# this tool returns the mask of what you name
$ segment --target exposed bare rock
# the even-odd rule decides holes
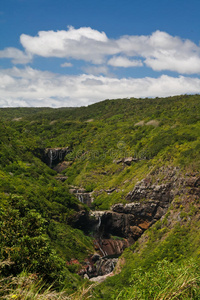
[[[109,277],[113,276],[113,275],[112,271],[111,273],[101,276],[94,277],[90,278],[90,281],[95,282],[96,282],[100,283],[104,281]]]
[[[125,160],[123,161],[125,164],[130,166],[133,160],[133,157],[128,157],[123,159]]]
[[[129,245],[128,241],[125,239],[99,239],[95,241],[95,249],[103,256],[118,256],[122,254],[125,248],[127,248]]]
[[[121,203],[119,203],[114,205],[111,207],[112,212],[113,211],[119,213],[123,213],[124,211],[124,205]]]
[[[89,207],[90,207],[93,201],[92,192],[85,192],[87,191],[83,188],[77,187],[72,187],[69,191],[69,192],[74,194],[81,203],[85,204]]]
[[[55,148],[51,148],[39,149],[38,151],[40,152],[41,160],[45,163],[51,168],[55,167],[58,164],[63,161],[66,155],[67,154],[71,152],[71,149],[68,147],[59,147]]]
[[[82,270],[82,275],[86,274],[90,278],[95,276],[96,279],[91,280],[99,282],[107,277],[104,276],[113,271],[116,262],[113,258],[122,254],[125,248],[132,244],[141,237],[144,232],[158,220],[163,217],[166,213],[170,204],[176,195],[186,194],[186,205],[188,196],[195,197],[200,194],[200,179],[199,174],[188,175],[186,178],[181,175],[178,168],[163,167],[153,171],[145,178],[136,184],[132,191],[129,192],[126,198],[130,203],[124,204],[120,203],[113,205],[108,211],[92,211],[86,215],[81,211],[77,217],[77,223],[81,221],[80,227],[87,223],[88,228],[94,232],[95,242],[95,251],[97,252],[87,263],[85,269]],[[181,216],[179,213],[175,218],[181,221]],[[77,194],[81,192],[86,193],[82,190],[78,190]]]
[[[66,176],[56,176],[55,179],[63,182],[67,180],[68,177]]]
[[[104,190],[109,194],[115,191],[117,189],[115,188],[110,188],[112,189]]]
[[[125,157],[127,158],[123,158],[116,160],[112,161],[117,164],[123,163],[129,166],[133,163],[131,162],[136,162],[140,159],[132,157],[131,157]]]
[[[68,165],[69,167],[72,163],[73,162],[64,161],[60,163],[53,168],[53,170],[54,170],[58,173],[60,173],[68,168]]]
[[[139,238],[143,232],[143,231],[140,227],[136,226],[130,226],[130,230],[135,238]]]
[[[172,188],[172,184],[170,183],[158,185],[149,185],[144,183],[146,182],[142,181],[137,184],[136,185],[133,191],[129,192],[129,193],[126,198],[129,201],[134,201],[146,198],[147,199],[157,200],[163,202],[171,202],[171,201],[173,198]]]

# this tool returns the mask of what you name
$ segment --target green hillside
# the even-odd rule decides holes
[[[16,291],[16,285],[11,282],[10,276],[17,278],[25,271],[26,276],[36,275],[36,285],[43,286],[40,295],[52,284],[57,296],[48,299],[70,299],[57,292],[64,289],[68,295],[72,293],[71,299],[86,299],[90,296],[94,299],[200,299],[200,275],[199,271],[200,255],[200,218],[199,214],[200,198],[200,95],[184,95],[174,97],[149,99],[126,99],[106,100],[86,107],[53,109],[49,108],[8,108],[0,109],[0,226],[1,230],[0,239],[0,276],[10,290],[0,289],[0,296],[10,295],[8,299],[15,295],[15,299],[40,299],[32,296],[25,298],[19,296]],[[93,244],[93,236],[73,227],[72,220],[80,210],[109,210],[112,205],[119,203],[125,204],[130,202],[128,195],[138,187],[143,188],[143,181],[148,189],[168,184],[173,194],[172,200],[166,214],[145,232],[137,242],[124,251],[112,276],[100,285],[89,287],[90,282],[81,278],[77,273],[79,266],[67,264],[73,258],[81,263],[91,254],[95,252]],[[41,150],[68,146],[69,152],[64,159],[65,167],[60,170],[59,174],[44,163]],[[92,195],[93,201],[90,208],[80,202],[69,190],[74,187],[81,188]],[[147,201],[152,200],[149,192],[136,198],[130,201]],[[62,182],[55,178],[62,175],[66,180]]]

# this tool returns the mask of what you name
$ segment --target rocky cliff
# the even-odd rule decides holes
[[[126,199],[129,203],[125,204],[120,203],[113,205],[108,211],[90,211],[90,212],[83,210],[79,212],[73,220],[74,226],[82,229],[86,232],[93,232],[95,249],[98,254],[95,263],[89,264],[88,269],[82,272],[90,277],[108,274],[108,270],[112,271],[116,262],[111,259],[120,255],[121,255],[125,248],[134,243],[149,227],[166,214],[167,211],[170,204],[176,196],[188,193],[199,195],[200,178],[193,174],[187,176],[183,176],[178,168],[163,167],[152,172],[146,177],[135,185],[134,189],[127,194]],[[105,263],[107,267],[105,269]]]
[[[58,164],[63,161],[66,155],[67,154],[71,152],[70,148],[68,147],[59,147],[55,148],[50,148],[40,149],[41,160],[45,163],[51,168],[56,166]]]

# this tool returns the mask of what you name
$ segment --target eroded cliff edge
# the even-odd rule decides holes
[[[113,270],[116,261],[112,261],[108,262],[109,259],[115,258],[122,254],[125,248],[133,244],[137,241],[146,230],[165,215],[170,205],[176,197],[184,197],[187,195],[200,195],[200,179],[199,174],[195,173],[186,174],[182,174],[179,168],[175,167],[162,167],[155,170],[135,185],[134,189],[127,194],[126,199],[128,203],[126,204],[119,203],[112,206],[110,210],[102,211],[90,211],[82,210],[74,216],[73,222],[73,226],[81,229],[88,233],[89,231],[94,233],[96,251],[99,256],[91,257],[91,263],[88,259],[88,264],[86,268],[82,270],[82,274],[86,274],[90,277],[107,274]],[[107,259],[106,263],[111,265],[105,270],[104,259]],[[102,269],[99,267],[100,263],[104,268]]]

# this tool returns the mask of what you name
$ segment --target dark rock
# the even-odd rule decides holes
[[[143,202],[136,202],[130,203],[125,205],[124,209],[124,213],[134,214],[136,216],[148,218],[151,218],[153,214],[154,214],[156,209],[158,205],[158,202],[156,201],[147,201]]]
[[[70,225],[71,225],[76,228],[80,229],[87,233],[88,232],[90,231],[91,227],[92,220],[89,218],[89,214],[86,210],[82,210],[80,211],[71,217],[71,220],[69,220]]]
[[[173,195],[171,191],[172,189],[172,185],[171,183],[158,185],[151,185],[144,181],[142,181],[137,184],[136,185],[132,192],[129,193],[126,198],[128,201],[132,201],[139,200],[146,198],[147,199],[156,200],[160,202],[164,201],[169,202],[171,202],[173,198]]]
[[[113,188],[112,189],[104,190],[109,194],[115,191],[117,189]]]
[[[111,207],[112,212],[113,211],[119,213],[123,213],[124,211],[124,205],[121,203],[119,203],[114,205]]]
[[[111,259],[103,259],[99,260],[96,264],[97,274],[101,276],[111,273],[114,269],[114,268],[117,263],[117,259],[115,258]]]
[[[93,212],[94,215],[99,224],[98,229],[98,234],[102,240],[109,240],[111,235],[116,236],[126,239],[130,245],[139,238],[143,232],[151,226],[154,222],[162,217],[166,213],[169,203],[150,200],[151,201],[135,202],[129,203],[125,205],[121,203],[113,205],[110,211]],[[162,203],[162,206],[159,205]]]
[[[165,209],[159,206],[157,210],[155,216],[154,214],[154,219],[159,219],[166,213],[167,209]]]
[[[60,147],[56,148],[52,148],[38,149],[35,154],[38,156],[40,156],[41,160],[45,163],[51,168],[55,167],[58,164],[63,161],[66,155],[71,152],[71,149],[68,147]]]
[[[97,254],[94,254],[91,258],[93,262],[95,262],[100,259],[101,256],[100,255],[96,253]]]

